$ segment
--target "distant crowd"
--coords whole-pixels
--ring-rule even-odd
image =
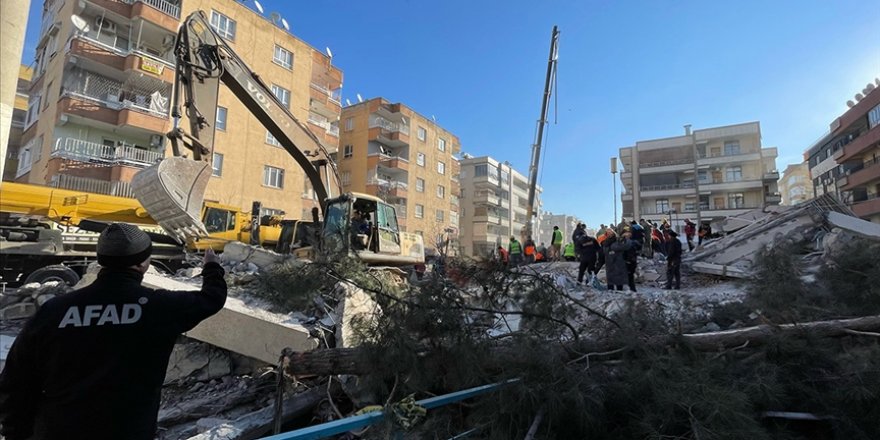
[[[563,233],[554,225],[549,248],[542,241],[538,246],[529,235],[523,244],[511,235],[507,249],[499,245],[496,258],[513,267],[543,261],[580,261],[577,283],[583,283],[586,275],[587,284],[598,285],[597,275],[600,269],[606,268],[607,289],[621,291],[626,284],[630,291],[636,292],[635,278],[639,256],[651,259],[658,253],[667,262],[667,273],[665,289],[680,289],[681,283],[680,269],[683,245],[677,234],[665,218],[659,224],[642,218],[640,221],[622,222],[615,226],[602,224],[595,236],[588,234],[584,224],[578,224],[569,241],[563,247]],[[684,235],[690,252],[712,234],[711,227],[707,224],[699,227],[689,219],[685,219]]]

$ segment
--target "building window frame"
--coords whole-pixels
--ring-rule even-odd
[[[442,175],[445,175],[446,164],[442,161],[438,161],[437,164],[437,172]]]
[[[267,130],[266,133],[265,139],[265,143],[272,146],[279,147],[281,146],[277,139],[273,136],[269,130]]]
[[[437,187],[436,194],[438,198],[444,199],[445,197],[445,186],[441,185],[437,185]]]
[[[215,130],[226,131],[227,119],[228,114],[228,110],[226,107],[218,106],[215,118]]]
[[[745,208],[745,200],[744,193],[728,193],[728,209],[741,209]]]
[[[351,183],[351,175],[352,175],[351,171],[343,171],[341,175],[341,183],[346,186],[350,185]]]
[[[289,110],[290,108],[291,91],[290,90],[275,84],[271,84],[271,90],[273,94],[282,105]]]
[[[218,153],[214,152],[212,156],[212,177],[222,177],[222,173],[224,156],[222,153]]]
[[[343,150],[343,158],[345,159],[352,158],[353,156],[353,145],[349,144],[345,144]]]
[[[264,165],[263,174],[263,186],[273,188],[279,189],[283,189],[284,185],[284,178],[285,170],[282,168],[275,167],[268,165]]]
[[[350,117],[345,120],[345,125],[344,129],[347,133],[348,132],[353,130],[354,121],[353,118]]]
[[[655,206],[656,214],[664,214],[670,211],[670,204],[668,199],[655,199]]]
[[[426,161],[426,157],[424,153],[419,152],[418,154],[417,152],[416,162],[418,166],[425,167]]]
[[[739,140],[733,140],[729,141],[724,141],[724,156],[732,156],[741,154],[741,148]]]
[[[868,120],[869,130],[872,129],[880,124],[880,104],[878,104],[868,112]]]
[[[225,15],[217,11],[212,9],[210,19],[210,26],[222,37],[227,40],[234,42],[235,40],[237,23],[236,21]]]
[[[417,137],[419,141],[425,142],[427,137],[427,129],[421,126],[418,126],[417,133]]]
[[[421,178],[416,178],[416,183],[415,187],[417,192],[424,192],[425,188],[425,180]]]
[[[438,138],[438,150],[442,152],[445,152],[446,150],[446,140],[443,138]]]
[[[725,173],[726,178],[725,182],[738,182],[743,180],[742,170],[742,166],[732,166],[726,168]]]
[[[415,205],[414,213],[414,217],[420,219],[424,218],[424,205],[418,204]]]
[[[281,46],[276,43],[274,46],[273,57],[273,62],[278,65],[288,70],[292,70],[294,57],[293,52],[290,51]]]
[[[445,220],[445,211],[441,209],[436,209],[435,212],[435,220],[438,222],[444,222]]]

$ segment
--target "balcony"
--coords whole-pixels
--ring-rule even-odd
[[[366,192],[381,198],[387,197],[406,198],[408,191],[408,186],[406,182],[373,178],[372,178],[367,181],[366,188]]]
[[[707,165],[730,164],[747,162],[760,160],[761,156],[760,152],[747,152],[749,153],[731,154],[727,155],[723,153],[709,154],[711,155],[701,154],[698,163],[700,165]]]
[[[131,4],[130,18],[135,19],[142,19],[158,25],[163,28],[171,31],[176,32],[179,26],[180,18],[180,7],[172,3],[162,0],[122,0],[125,2]]]
[[[841,190],[848,191],[875,181],[880,180],[880,166],[876,166],[880,163],[880,158],[874,158],[874,159],[864,162],[856,168],[848,171],[848,175],[841,179],[839,182]]]
[[[874,197],[874,198],[862,201],[854,202],[850,207],[856,215],[861,218],[868,218],[880,214],[880,197]]]
[[[329,118],[335,118],[339,116],[341,111],[341,90],[338,89],[334,91],[330,90],[323,86],[314,82],[310,82],[310,111],[320,114]]]
[[[474,176],[473,181],[474,185],[479,186],[484,186],[499,187],[500,183],[497,175],[488,174],[481,176]]]
[[[392,122],[382,117],[371,115],[369,125],[369,138],[380,142],[392,147],[399,147],[409,145],[409,134],[410,132],[409,125],[397,122]]]
[[[781,203],[781,194],[779,193],[774,193],[770,194],[765,194],[764,196],[764,200],[766,204],[771,205],[777,205]]]
[[[639,174],[654,174],[678,172],[692,170],[694,165],[692,158],[686,158],[682,159],[670,160],[663,161],[640,163],[639,166]]]
[[[136,198],[129,182],[123,181],[111,181],[78,176],[65,174],[57,174],[52,176],[49,186],[59,188],[121,197],[132,198]]]
[[[695,192],[693,183],[680,183],[676,184],[657,185],[649,186],[640,186],[640,196],[643,197],[671,196],[692,194]]]
[[[501,198],[493,192],[484,190],[482,191],[476,191],[474,197],[474,204],[487,204],[495,206],[501,206]]]
[[[720,191],[743,190],[763,188],[764,180],[740,180],[738,181],[716,181],[704,183],[700,182],[700,189],[701,193],[705,191]]]
[[[778,181],[780,176],[779,177],[779,172],[775,170],[772,170],[774,171],[764,173],[762,179],[762,180],[767,181]]]
[[[66,50],[72,61],[77,60],[79,66],[94,72],[110,76],[118,76],[120,70],[130,75],[134,74],[147,76],[146,78],[170,84],[174,83],[174,63],[169,59],[164,59],[139,50],[123,50],[106,44],[83,35],[77,35],[70,40]],[[138,80],[143,83],[143,79]]]
[[[870,148],[880,143],[880,125],[878,125],[862,134],[854,139],[840,150],[837,151],[833,157],[836,159],[837,163],[842,163],[856,158]]]
[[[409,164],[408,160],[402,157],[389,155],[378,153],[375,153],[368,155],[368,168],[372,169],[378,167],[383,169],[383,171],[389,172],[393,172],[397,171],[402,172],[407,172],[409,169]]]
[[[82,162],[127,165],[142,168],[152,165],[164,157],[164,151],[151,151],[128,146],[109,146],[73,138],[58,138],[49,156]]]

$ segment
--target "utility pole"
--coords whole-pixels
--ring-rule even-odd
[[[613,156],[610,160],[610,171],[612,175],[613,191],[613,197],[614,219],[614,223],[613,227],[617,227],[618,223],[617,208],[618,199],[616,187],[616,174],[618,170],[617,167],[617,158]],[[635,212],[633,215],[635,216]]]
[[[544,126],[547,122],[547,116],[553,81],[556,73],[557,57],[557,48],[559,32],[558,27],[554,25],[551,36],[551,40],[547,70],[540,118],[538,124],[536,138],[535,142],[532,147],[532,156],[530,165],[528,198],[526,223],[523,235],[526,237],[532,236],[533,232],[533,217],[535,214],[535,206],[536,190],[539,168],[540,154],[542,146]]]
[[[693,160],[694,164],[693,166],[694,174],[694,184],[696,200],[695,206],[697,215],[697,232],[699,235],[699,231],[702,226],[701,215],[701,206],[699,184],[699,176],[698,163],[699,157],[696,145],[695,134],[691,129],[691,124],[684,125],[686,135],[691,135]]]

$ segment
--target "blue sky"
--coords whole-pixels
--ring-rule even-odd
[[[555,23],[561,29],[558,80],[558,123],[549,127],[540,178],[545,210],[579,216],[591,226],[612,221],[614,200],[608,159],[638,140],[680,135],[686,123],[698,128],[760,120],[764,146],[779,147],[778,169],[801,160],[802,152],[827,130],[830,122],[846,110],[845,102],[880,74],[880,17],[877,0],[802,1],[741,1],[731,2],[673,1],[638,2],[610,1],[355,1],[346,0],[303,2],[262,0],[265,11],[278,11],[287,19],[294,34],[318,48],[331,47],[335,64],[344,71],[344,96],[354,101],[356,92],[365,97],[381,96],[437,118],[437,122],[460,137],[463,152],[509,161],[526,174],[541,101],[551,28]],[[31,63],[39,25],[41,0],[32,0],[24,62]]]

